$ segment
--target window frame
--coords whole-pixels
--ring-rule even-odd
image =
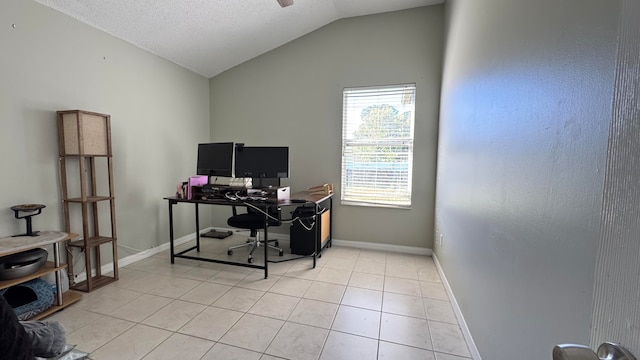
[[[348,87],[343,89],[343,105],[341,149],[341,205],[410,209],[412,205],[413,154],[415,138],[415,104],[417,87],[415,83],[359,87]],[[370,127],[362,126],[368,122]],[[394,97],[396,101],[387,101]]]

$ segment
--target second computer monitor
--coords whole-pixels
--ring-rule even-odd
[[[198,144],[197,163],[197,175],[229,177],[233,177],[233,156],[234,142],[222,142],[220,143],[204,143]]]
[[[289,151],[288,147],[265,146],[243,146],[236,143],[235,156],[235,176],[247,178],[260,178],[264,179],[271,178],[289,178]]]

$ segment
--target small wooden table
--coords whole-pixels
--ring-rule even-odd
[[[65,242],[78,236],[77,234],[53,231],[41,231],[38,236],[26,236],[8,237],[0,238],[0,256],[5,256],[36,248],[40,248],[52,245],[54,262],[48,261],[44,266],[34,273],[15,279],[0,281],[0,289],[7,288],[55,272],[56,286],[56,304],[35,316],[31,320],[41,319],[78,301],[82,298],[81,294],[69,291],[62,293],[61,270],[67,268],[67,264],[61,264],[59,256],[60,254],[59,244]]]

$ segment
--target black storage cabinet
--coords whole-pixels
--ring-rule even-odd
[[[303,255],[311,255],[315,250],[315,242],[319,253],[321,249],[320,237],[317,230],[321,228],[321,216],[316,216],[315,220],[311,218],[315,212],[315,206],[298,206],[292,213],[292,217],[295,218],[299,217],[305,225],[304,227],[299,221],[293,222],[290,228],[290,246],[292,254]]]

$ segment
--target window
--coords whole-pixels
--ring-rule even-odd
[[[343,93],[342,171],[341,185],[341,203],[349,205],[378,206],[386,206],[407,208],[411,206],[412,169],[413,153],[415,95],[416,88],[414,83],[394,86],[357,88],[346,88]]]

